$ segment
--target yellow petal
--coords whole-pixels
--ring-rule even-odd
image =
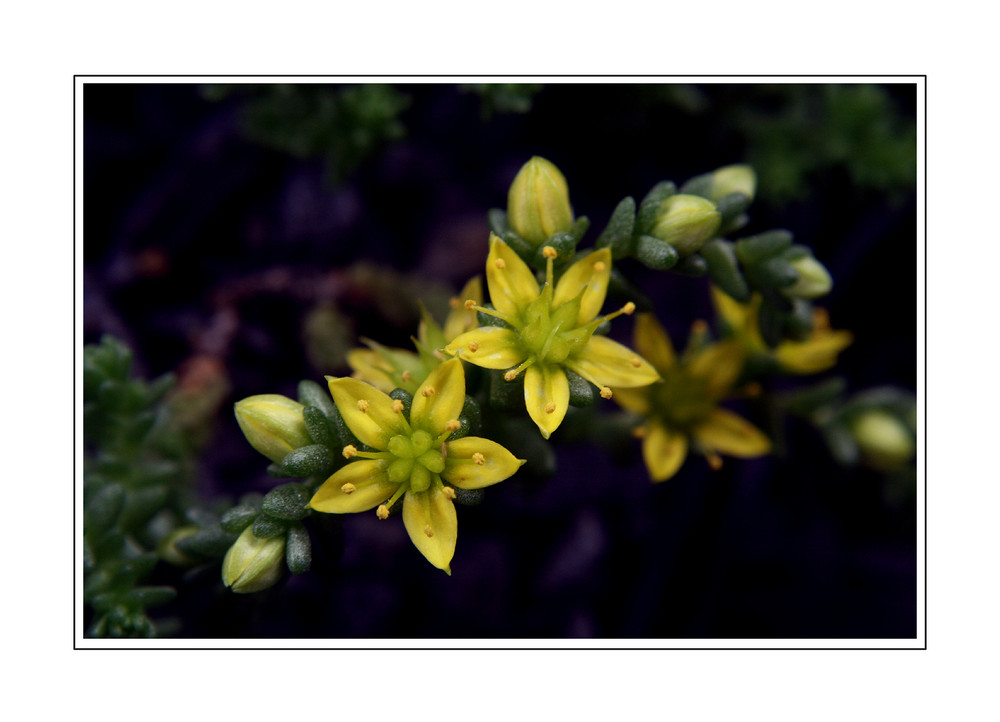
[[[414,394],[410,415],[411,426],[415,429],[422,428],[433,436],[437,436],[443,432],[447,421],[459,418],[465,401],[465,378],[461,360],[455,358],[438,365],[428,376]]]
[[[476,437],[466,437],[446,443],[447,455],[444,470],[441,475],[444,480],[457,487],[464,489],[476,489],[485,487],[506,479],[513,475],[526,461],[515,458],[504,446],[487,439]]]
[[[370,385],[356,379],[327,377],[331,394],[340,414],[351,431],[362,443],[377,449],[386,449],[390,437],[400,434],[409,434],[410,428],[403,415],[393,409],[392,400],[384,393]]]
[[[576,325],[581,325],[596,317],[604,303],[610,276],[612,261],[610,250],[605,248],[589,254],[569,267],[556,284],[553,299],[553,308],[557,308],[563,304],[573,299],[583,291],[580,308]]]
[[[699,443],[703,444],[710,449],[727,455],[742,458],[751,458],[765,455],[771,451],[771,444],[767,436],[751,423],[734,413],[722,408],[715,408],[704,422],[694,429],[693,434]]]
[[[676,474],[686,458],[688,447],[686,435],[675,431],[669,430],[659,423],[651,423],[646,428],[646,434],[643,439],[642,450],[644,460],[651,479],[657,482],[666,480]]]
[[[835,331],[822,333],[814,333],[812,337],[801,343],[787,341],[780,344],[775,350],[774,355],[781,367],[794,373],[803,374],[817,373],[829,369],[836,363],[838,354],[853,342],[853,335],[848,331]]]
[[[732,387],[743,367],[745,356],[741,346],[735,342],[724,341],[710,345],[696,354],[687,365],[687,372],[694,377],[704,379],[706,383],[706,391],[710,398],[718,399],[724,396]]]
[[[740,333],[751,320],[752,306],[738,302],[714,285],[711,285],[711,299],[718,315],[733,333]]]
[[[349,351],[346,356],[347,363],[360,380],[366,381],[382,391],[387,393],[395,388],[395,384],[389,374],[392,370],[391,366],[374,350],[357,348]]]
[[[662,374],[672,367],[677,359],[671,342],[665,330],[653,315],[644,313],[637,316],[633,335],[635,347],[639,354],[646,359]]]
[[[497,236],[491,234],[491,246],[486,266],[487,283],[492,304],[500,313],[513,318],[518,318],[521,309],[539,296],[539,288],[536,278],[525,262]]]
[[[524,382],[524,392],[526,407],[530,417],[535,422],[544,438],[548,439],[553,431],[560,425],[567,412],[569,403],[569,384],[565,373],[559,366],[540,363],[536,363],[526,368]]]
[[[509,329],[493,326],[484,326],[460,335],[445,347],[445,353],[458,356],[462,359],[480,367],[499,370],[511,368],[522,362],[526,358],[521,350],[517,333]]]
[[[355,513],[369,510],[388,500],[399,486],[390,482],[385,470],[385,462],[378,460],[360,460],[349,463],[330,477],[318,488],[310,502],[310,506],[317,511],[328,513]],[[347,483],[353,484],[354,490],[349,495],[340,489]]]
[[[466,283],[457,298],[459,302],[457,306],[450,311],[443,327],[443,331],[446,341],[450,341],[461,334],[478,327],[477,311],[464,309],[464,301],[470,299],[479,304],[483,304],[483,294],[481,277],[477,276]]]
[[[404,524],[412,542],[431,564],[451,575],[450,564],[453,557],[457,539],[457,516],[453,502],[444,493],[441,487],[435,483],[427,491],[418,493],[407,492],[404,498],[403,511]]]
[[[627,388],[645,386],[660,380],[659,374],[651,364],[629,348],[608,338],[596,335],[591,337],[585,347],[575,356],[565,361],[568,367],[596,385]]]
[[[613,400],[617,402],[621,407],[636,414],[643,416],[647,415],[651,412],[650,391],[649,387],[642,388],[615,388],[613,391]]]

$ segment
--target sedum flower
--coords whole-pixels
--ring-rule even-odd
[[[684,194],[678,194],[666,198],[661,204],[651,235],[668,243],[676,249],[681,256],[686,256],[699,250],[713,235],[720,226],[721,216],[713,202],[699,196]]]
[[[604,399],[612,397],[611,387],[634,387],[647,385],[657,380],[658,375],[651,365],[627,347],[593,332],[603,323],[623,313],[631,314],[635,307],[631,302],[612,314],[596,317],[605,299],[611,268],[611,253],[605,248],[589,254],[570,266],[554,284],[553,261],[558,253],[549,245],[542,250],[547,260],[545,283],[540,288],[535,276],[524,261],[498,237],[491,235],[491,246],[486,268],[487,283],[494,308],[488,310],[467,300],[466,307],[501,319],[508,327],[484,326],[462,334],[445,346],[445,352],[484,368],[507,371],[504,377],[509,383],[524,371],[524,394],[527,411],[545,439],[558,427],[569,408],[569,384],[565,370],[571,370],[599,388]]]
[[[734,193],[740,193],[753,200],[756,188],[756,174],[751,166],[743,164],[723,166],[712,173],[710,190],[708,195],[711,200],[716,201],[727,195]]]
[[[829,293],[832,287],[832,279],[828,271],[823,264],[810,255],[806,255],[789,262],[791,267],[797,272],[798,278],[795,283],[788,287],[781,289],[782,293],[789,297],[795,298],[812,299],[818,298]]]
[[[813,309],[813,331],[807,339],[801,342],[784,340],[773,350],[768,347],[761,336],[758,324],[758,314],[762,301],[760,295],[755,295],[748,304],[741,304],[713,285],[712,298],[716,310],[733,338],[747,356],[765,356],[771,359],[787,372],[804,375],[822,372],[835,365],[838,354],[852,343],[854,337],[849,331],[831,329],[827,312],[819,308]]]
[[[872,409],[858,416],[850,426],[864,460],[876,469],[889,470],[900,467],[908,463],[914,455],[915,445],[912,431],[898,416],[881,409]]]
[[[222,577],[225,586],[237,593],[250,593],[260,591],[274,585],[280,579],[285,555],[286,538],[284,534],[265,539],[254,536],[251,525],[246,528],[226,553],[222,566]]]
[[[515,232],[531,245],[537,248],[555,233],[570,231],[574,218],[569,199],[568,185],[564,176],[554,164],[543,158],[535,156],[522,166],[511,185],[508,194],[508,221]]]
[[[347,361],[353,372],[354,378],[364,381],[387,393],[396,388],[401,388],[412,394],[444,358],[436,351],[452,339],[478,325],[476,312],[465,308],[462,299],[473,299],[478,303],[482,302],[482,280],[477,276],[468,282],[457,297],[453,297],[450,302],[451,309],[442,328],[422,307],[422,317],[415,342],[418,351],[386,347],[368,339],[361,339],[369,348],[364,349],[358,348],[348,352]]]
[[[642,389],[615,389],[615,399],[624,408],[643,417],[645,422],[636,430],[642,441],[643,458],[651,478],[655,482],[669,479],[678,471],[690,449],[705,455],[714,470],[722,465],[720,454],[743,458],[750,458],[768,454],[771,448],[770,441],[761,431],[738,415],[719,406],[719,401],[729,393],[742,367],[743,354],[733,341],[702,345],[691,343],[681,358],[677,358],[667,333],[651,314],[637,316],[635,331],[635,346],[661,374],[662,382]]]
[[[238,402],[234,406],[235,416],[242,431],[253,448],[276,463],[280,463],[290,451],[313,443],[307,431],[302,413],[304,408],[302,404],[284,396],[276,394],[264,394],[249,397]]]
[[[478,436],[449,440],[453,432],[461,426],[458,420],[465,400],[465,378],[461,361],[452,358],[433,369],[414,395],[408,420],[404,414],[404,404],[356,378],[328,378],[331,395],[347,426],[362,443],[374,451],[363,451],[348,445],[342,453],[352,461],[331,476],[317,490],[309,504],[315,510],[328,513],[356,513],[376,508],[379,519],[388,518],[390,508],[401,498],[404,525],[416,548],[435,566],[449,573],[457,537],[454,487],[477,490],[509,478],[525,462],[514,457],[504,446]]]

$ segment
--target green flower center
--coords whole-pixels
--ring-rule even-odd
[[[440,450],[434,448],[434,439],[426,431],[416,430],[409,436],[397,435],[390,438],[387,449],[389,454],[387,473],[393,483],[401,484],[408,483],[408,488],[415,492],[426,491],[430,486],[435,475],[439,474],[444,470],[445,460]]]
[[[705,381],[680,372],[664,374],[664,382],[654,385],[652,392],[655,412],[669,429],[688,430],[697,425],[707,417],[717,405],[709,396]]]

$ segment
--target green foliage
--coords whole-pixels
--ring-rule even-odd
[[[481,102],[481,114],[484,120],[488,120],[496,114],[524,114],[531,110],[534,97],[542,88],[542,84],[481,83],[483,84],[465,84],[461,86],[462,91],[474,93],[480,96]]]

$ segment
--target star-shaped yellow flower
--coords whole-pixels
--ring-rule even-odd
[[[759,457],[770,452],[771,443],[761,431],[738,415],[718,406],[719,401],[729,393],[742,367],[743,356],[737,344],[729,342],[690,346],[681,359],[677,358],[667,333],[652,315],[642,314],[636,318],[635,347],[649,360],[662,377],[663,381],[643,389],[615,389],[615,399],[622,407],[643,417],[645,421],[637,430],[642,439],[643,457],[652,481],[664,481],[677,473],[690,448],[704,454],[713,468],[719,468],[722,462],[720,454],[744,458]]]
[[[403,402],[393,399],[372,386],[353,378],[328,378],[331,395],[347,426],[361,443],[376,451],[362,451],[352,446],[345,447],[344,456],[353,460],[320,485],[309,504],[314,510],[330,513],[354,513],[376,508],[380,519],[387,518],[391,506],[402,497],[404,527],[417,548],[433,565],[449,573],[457,538],[457,518],[454,504],[455,488],[479,489],[509,478],[523,463],[502,446],[484,438],[470,437],[448,440],[460,426],[459,418],[465,399],[465,379],[461,361],[453,359],[438,365],[415,392],[408,420]]]
[[[791,373],[804,375],[822,372],[835,365],[839,353],[852,343],[853,335],[847,330],[833,330],[830,326],[829,317],[825,309],[813,308],[813,330],[809,337],[802,341],[782,340],[775,349],[768,348],[760,334],[758,323],[758,315],[762,300],[757,294],[746,304],[739,303],[718,288],[712,285],[712,301],[729,333],[747,356],[765,356],[773,360],[783,370]]]
[[[574,263],[554,283],[553,262],[558,253],[550,245],[543,248],[547,263],[545,283],[540,287],[530,267],[505,243],[493,234],[486,266],[487,284],[494,309],[487,309],[468,301],[465,306],[501,319],[507,326],[484,326],[462,334],[445,346],[445,352],[484,368],[508,371],[503,378],[510,382],[524,371],[524,394],[527,411],[545,439],[558,427],[568,410],[570,396],[566,368],[600,388],[603,399],[612,397],[611,387],[635,387],[648,385],[659,378],[651,365],[627,347],[594,332],[602,323],[623,313],[631,314],[635,307],[631,302],[608,316],[596,317],[605,300],[611,269],[611,254],[607,248],[593,252]]]
[[[472,298],[477,304],[482,302],[482,279],[477,276],[468,282],[457,297],[451,298],[451,309],[442,328],[426,310],[422,308],[422,317],[414,343],[419,352],[403,349],[386,347],[368,339],[362,339],[369,348],[356,348],[347,352],[347,361],[354,373],[355,378],[369,383],[387,393],[396,388],[401,388],[412,394],[427,377],[432,369],[441,363],[443,358],[437,350],[462,333],[477,326],[476,312],[465,308],[461,301]]]

